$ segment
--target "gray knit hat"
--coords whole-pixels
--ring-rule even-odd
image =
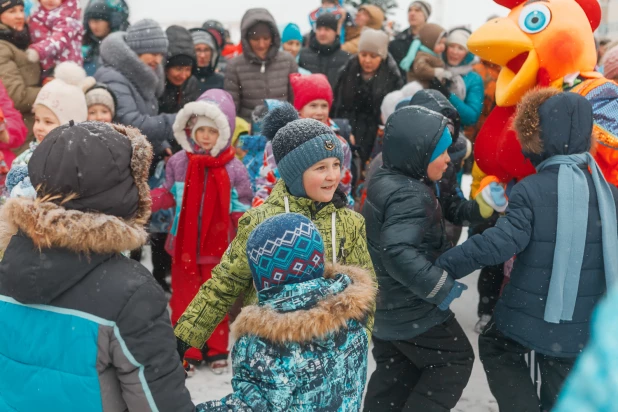
[[[425,16],[425,20],[428,20],[432,12],[432,6],[427,1],[417,0],[419,1],[414,1],[410,4],[409,8],[413,7],[411,6],[416,6],[420,8],[423,12]]]
[[[382,59],[386,59],[388,55],[388,50],[389,38],[387,34],[383,31],[370,28],[365,28],[362,32],[360,37],[358,51],[361,52],[370,52],[379,55]]]
[[[158,23],[151,19],[145,19],[137,22],[129,27],[126,34],[126,43],[135,53],[139,55],[147,53],[158,54],[166,54],[168,49],[168,40],[166,34]]]
[[[105,106],[111,111],[112,119],[115,115],[115,103],[114,98],[110,91],[104,86],[95,86],[85,94],[87,106],[89,108],[94,105],[99,104]]]
[[[200,29],[201,30],[195,30],[191,32],[192,37],[194,45],[203,44],[207,45],[213,52],[216,52],[217,46],[214,39],[212,35],[211,35],[205,31]]]
[[[272,143],[273,154],[281,177],[286,184],[291,194],[297,197],[307,197],[302,178],[304,172],[317,162],[328,158],[337,157],[343,165],[344,158],[342,146],[332,129],[321,122],[313,119],[299,119],[298,114],[294,107],[288,103],[285,104],[270,111],[264,119],[263,133]]]

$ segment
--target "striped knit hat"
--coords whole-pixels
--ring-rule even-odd
[[[251,233],[247,242],[246,251],[249,265],[257,291],[281,285],[300,283],[322,277],[324,272],[324,246],[321,235],[311,220],[297,213],[287,213],[274,216],[264,221]]]

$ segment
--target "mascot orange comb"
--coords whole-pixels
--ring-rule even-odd
[[[519,143],[511,126],[517,104],[526,92],[536,87],[553,87],[583,95],[592,103],[595,123],[593,143],[591,151],[609,182],[618,186],[618,85],[594,71],[597,59],[593,33],[600,24],[601,10],[597,0],[493,0],[499,4],[512,10],[507,17],[493,19],[474,32],[468,42],[469,50],[481,58],[502,66],[496,85],[496,107],[487,119],[475,142],[475,159],[480,170],[487,175],[494,175],[504,182],[525,177],[536,172],[534,166],[523,156]]]

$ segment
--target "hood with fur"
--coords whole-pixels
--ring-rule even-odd
[[[231,139],[234,134],[236,123],[236,111],[233,99],[229,93],[223,90],[217,89],[211,89],[202,94],[197,101],[186,104],[177,114],[173,127],[175,139],[186,152],[193,153],[197,152],[199,148],[193,140],[191,136],[193,135],[192,130],[199,117],[205,117],[211,120],[216,124],[219,131],[219,136],[215,145],[210,151],[210,155],[216,156],[229,147],[231,143]]]
[[[126,42],[126,32],[115,32],[107,36],[100,45],[100,57],[104,65],[109,66],[120,73],[130,81],[138,90],[145,100],[149,100],[153,95],[158,97],[163,93],[165,82],[165,78],[163,66],[159,65],[155,71],[141,61],[136,53],[130,49]]]
[[[127,219],[96,213],[65,209],[62,205],[65,200],[48,197],[33,199],[25,199],[21,198],[9,199],[0,210],[0,251],[4,251],[13,236],[19,231],[31,239],[34,246],[40,249],[63,248],[75,253],[93,254],[102,254],[117,253],[138,248],[146,243],[148,236],[145,230],[145,226],[149,219],[151,206],[150,189],[148,185],[148,174],[152,156],[152,148],[145,137],[137,129],[118,125],[112,125],[115,130],[124,135],[130,140],[132,149],[131,162],[131,171],[139,194],[137,211],[134,217]]]
[[[314,306],[308,309],[282,312],[276,310],[268,304],[245,307],[232,326],[232,332],[237,338],[246,335],[254,335],[275,343],[305,342],[326,337],[327,335],[347,326],[349,320],[363,321],[372,310],[375,300],[377,291],[376,286],[369,272],[357,267],[333,265],[327,264],[325,270],[324,279],[334,279],[342,274],[350,278],[351,282],[341,293],[328,295],[317,301]]]
[[[575,93],[563,92],[553,88],[542,88],[529,91],[519,103],[513,124],[513,128],[522,147],[523,154],[536,166],[546,159],[555,155],[566,155],[583,153],[590,150],[593,122],[592,106],[587,99]]]

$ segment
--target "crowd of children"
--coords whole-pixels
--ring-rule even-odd
[[[497,293],[495,311],[479,327],[479,357],[501,411],[573,410],[558,401],[563,383],[573,368],[577,372],[566,386],[572,399],[583,402],[573,383],[601,368],[592,349],[577,370],[576,360],[589,342],[592,312],[618,277],[618,189],[607,181],[594,156],[594,107],[586,97],[552,88],[533,89],[519,103],[512,126],[524,155],[538,173],[507,185],[491,175],[475,183],[470,201],[461,192],[461,175],[472,148],[463,126],[474,126],[483,110],[483,79],[473,71],[467,28],[447,29],[427,21],[432,7],[425,1],[411,2],[409,35],[391,38],[382,28],[384,13],[375,5],[362,5],[355,14],[336,1],[326,0],[308,16],[313,30],[307,37],[294,22],[278,28],[267,9],[249,9],[241,24],[241,53],[225,52],[226,32],[212,20],[197,28],[167,27],[148,19],[127,25],[128,8],[123,0],[91,0],[82,24],[78,0],[43,0],[25,23],[23,0],[0,3],[0,71],[0,80],[19,78],[16,84],[0,85],[0,254],[0,317],[5,320],[0,340],[0,410],[42,410],[51,401],[57,410],[102,410],[221,411],[236,410],[447,411],[455,408],[471,375],[475,351],[449,306],[468,289],[460,280],[477,269],[513,263],[509,278]],[[203,361],[218,376],[228,371],[230,354],[233,374],[231,395],[194,406],[184,383]],[[150,241],[153,254],[153,274],[124,255],[136,255]],[[533,350],[541,373],[540,397],[524,357]],[[490,227],[465,241],[456,247],[463,227]],[[325,56],[339,65],[336,75],[319,61]],[[366,375],[370,347],[377,367],[371,376]],[[2,62],[6,49],[19,56]],[[23,117],[32,111],[32,127]],[[310,73],[303,63],[322,71]]]

